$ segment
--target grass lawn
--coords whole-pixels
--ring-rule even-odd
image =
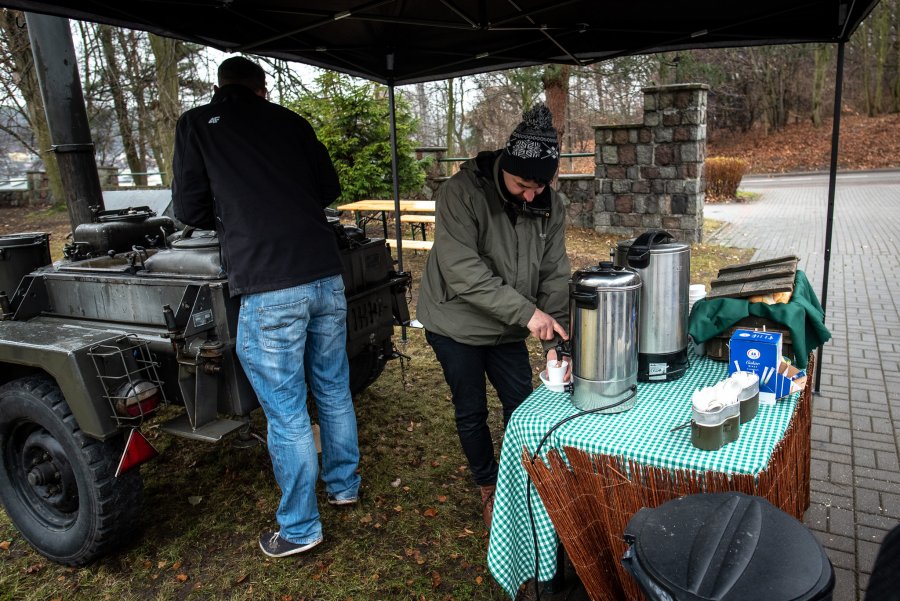
[[[274,513],[280,497],[264,447],[238,448],[226,441],[214,446],[163,435],[156,426],[143,428],[162,455],[141,468],[145,485],[143,522],[134,524],[134,538],[123,550],[90,566],[76,570],[50,563],[31,549],[0,510],[0,600],[101,599],[270,599],[282,601],[505,599],[486,568],[487,534],[482,524],[479,493],[471,481],[455,432],[450,396],[439,366],[421,331],[409,328],[404,342],[397,327],[395,345],[408,358],[390,362],[381,377],[356,399],[361,450],[362,497],[359,506],[339,509],[327,505],[320,489],[320,502],[326,542],[307,555],[279,560],[265,559],[256,545],[261,532],[275,528]],[[692,248],[692,282],[708,282],[720,267],[749,260],[752,251],[699,244]],[[567,237],[573,270],[607,259],[615,241],[589,230],[571,229]],[[410,312],[415,315],[415,294],[425,255],[406,252],[404,266],[415,277]],[[494,432],[498,432],[502,414],[496,398],[490,399]],[[538,343],[532,343],[535,384],[541,361]],[[264,433],[265,425],[259,411],[255,415],[257,430]],[[707,223],[710,232],[719,224]]]

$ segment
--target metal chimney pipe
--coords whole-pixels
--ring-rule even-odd
[[[69,23],[68,19],[26,12],[27,26],[52,142],[51,150],[56,153],[70,219],[73,229],[79,224],[93,222],[92,208],[103,210],[104,206],[92,141]]]

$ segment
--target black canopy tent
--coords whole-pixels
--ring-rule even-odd
[[[585,64],[617,56],[704,47],[732,47],[771,44],[845,41],[878,0],[759,0],[751,2],[644,0],[623,1],[597,0],[133,0],[124,3],[111,0],[1,0],[0,5],[18,9],[134,28],[195,42],[228,51],[246,52],[310,64],[395,86],[488,71],[548,63]]]
[[[233,52],[244,52],[304,63],[388,84],[390,98],[392,143],[395,136],[393,86],[503,69],[551,63],[583,65],[619,56],[689,49],[815,42],[837,43],[838,51],[825,250],[822,306],[826,307],[833,219],[844,51],[844,43],[879,0],[759,0],[751,2],[644,0],[623,1],[593,0],[131,0],[125,4],[109,0],[0,0],[1,7],[140,29]],[[394,196],[399,214],[396,143],[393,147]],[[402,245],[399,219],[397,229],[398,258],[402,269]]]

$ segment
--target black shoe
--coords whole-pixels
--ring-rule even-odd
[[[259,545],[262,551],[266,556],[278,558],[305,552],[319,545],[323,540],[321,537],[315,541],[305,544],[300,544],[292,543],[281,537],[279,532],[267,532],[261,535],[259,541]]]

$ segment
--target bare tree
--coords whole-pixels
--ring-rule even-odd
[[[30,132],[24,131],[18,126],[14,127],[9,124],[0,124],[0,128],[22,143],[23,146],[41,159],[48,177],[51,197],[55,203],[62,202],[65,197],[55,154],[51,150],[52,142],[32,56],[30,43],[24,16],[21,12],[3,9],[0,19],[0,43],[2,45],[2,60],[5,66],[2,70],[6,76],[2,80],[6,96],[17,109],[17,114],[22,116],[30,128]],[[34,141],[28,133],[34,134]]]
[[[114,42],[114,36],[120,41],[119,32],[109,25],[99,25],[98,34],[105,60],[104,71],[104,79],[112,100],[117,120],[124,153],[135,184],[144,186],[148,183],[146,174],[147,168],[146,157],[143,151],[143,145],[134,131],[127,89],[129,72],[122,69],[124,63],[127,69],[127,62],[121,60],[122,54]]]
[[[172,160],[174,149],[175,127],[181,112],[179,97],[179,74],[178,65],[183,44],[171,38],[165,38],[149,33],[149,39],[155,60],[156,80],[158,92],[155,115],[155,135],[158,149],[157,164],[161,174],[161,179],[164,186],[170,186],[172,179]]]

